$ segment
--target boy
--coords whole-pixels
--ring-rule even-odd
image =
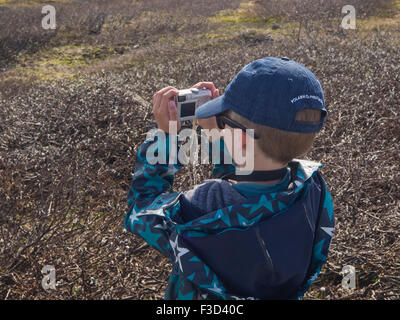
[[[250,63],[235,77],[221,97],[212,83],[199,83],[195,88],[208,88],[212,93],[213,99],[196,110],[196,117],[202,128],[225,131],[241,129],[240,148],[246,151],[249,141],[254,142],[253,173],[246,175],[235,175],[232,165],[215,165],[213,175],[220,179],[209,180],[189,191],[176,193],[171,192],[175,173],[182,164],[151,164],[145,159],[148,148],[155,148],[157,138],[146,140],[139,150],[133,180],[128,196],[129,210],[125,219],[125,228],[142,237],[153,247],[169,258],[173,267],[165,299],[300,299],[318,275],[327,257],[334,229],[333,203],[325,183],[318,170],[322,165],[312,162],[293,159],[303,155],[309,150],[318,131],[322,128],[326,113],[323,91],[316,77],[306,68],[287,58],[263,58]],[[154,94],[153,110],[159,129],[165,132],[167,146],[173,138],[168,132],[170,121],[176,121],[179,130],[177,110],[172,98],[179,93],[175,88],[169,87]],[[221,145],[231,154],[235,163],[235,150],[238,146],[225,140]],[[247,129],[254,129],[253,134],[248,134]]]

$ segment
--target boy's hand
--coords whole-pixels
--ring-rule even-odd
[[[212,99],[219,97],[219,90],[215,88],[215,85],[211,82],[200,82],[193,86],[193,88],[202,89],[207,89],[211,91],[212,95]],[[208,130],[214,129],[218,129],[217,123],[215,117],[209,117],[211,118],[197,119],[197,120],[200,126],[204,129],[210,129]]]
[[[157,92],[153,97],[153,113],[157,122],[158,128],[168,133],[169,131],[169,125],[170,121],[176,121],[177,125],[177,129],[179,132],[181,125],[178,120],[177,107],[174,98],[180,92],[176,88],[169,86]]]

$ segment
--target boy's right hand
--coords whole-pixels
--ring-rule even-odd
[[[212,99],[219,97],[219,90],[215,88],[215,85],[211,82],[200,82],[193,86],[193,88],[202,89],[207,89],[211,91],[212,95]],[[211,130],[212,129],[217,129],[219,130],[217,125],[216,118],[215,116],[213,117],[201,119],[197,119],[197,120],[199,124],[203,129],[207,129]]]

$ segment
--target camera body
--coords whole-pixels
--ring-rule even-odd
[[[195,111],[198,107],[207,102],[211,100],[211,90],[192,88],[190,89],[179,90],[179,95],[175,96],[175,100],[177,107],[179,121],[183,121],[192,120],[195,118]]]

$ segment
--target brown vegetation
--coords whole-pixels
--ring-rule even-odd
[[[274,13],[273,28],[269,19],[232,19],[238,12],[240,1],[188,1],[184,0],[108,1],[56,1],[58,29],[48,32],[41,29],[39,5],[18,6],[19,0],[0,8],[0,299],[158,299],[163,297],[170,270],[169,262],[153,250],[148,250],[142,240],[123,231],[123,220],[127,207],[125,202],[132,174],[136,152],[147,131],[153,126],[150,103],[153,92],[167,85],[186,88],[202,80],[214,81],[221,90],[244,65],[263,56],[287,56],[304,64],[318,76],[325,90],[329,114],[325,127],[307,157],[324,163],[323,173],[334,198],[337,227],[327,264],[305,298],[400,299],[400,293],[400,172],[400,44],[398,12],[392,1],[384,1],[378,6],[376,1],[354,1],[364,13],[356,31],[340,29],[341,7],[332,7],[332,15],[315,19],[300,29],[301,13],[294,16],[288,7]],[[344,265],[354,265],[358,276],[358,288],[353,291],[341,289],[341,272]],[[55,265],[58,289],[46,291],[41,287],[43,265]],[[185,190],[190,172],[185,168],[176,178],[176,189]],[[197,181],[210,176],[210,167],[198,169]],[[54,49],[71,47],[75,49],[62,53]]]

